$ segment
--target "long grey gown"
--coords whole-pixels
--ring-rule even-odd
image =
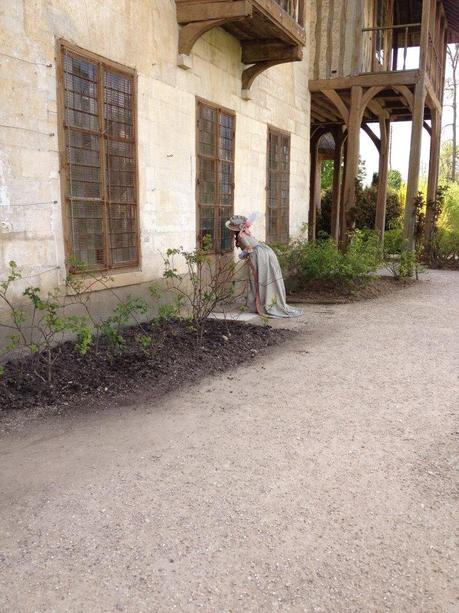
[[[248,308],[252,311],[268,317],[287,318],[300,316],[303,312],[290,306],[286,303],[286,292],[281,269],[276,254],[268,245],[258,241],[251,235],[241,232],[238,238],[238,245],[246,251],[250,271],[249,278]]]

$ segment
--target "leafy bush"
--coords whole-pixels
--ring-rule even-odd
[[[25,350],[32,358],[35,366],[34,371],[38,377],[50,383],[52,379],[54,366],[60,355],[58,346],[68,334],[72,334],[76,337],[75,350],[82,355],[86,354],[92,342],[92,329],[90,319],[86,316],[67,315],[64,310],[67,305],[56,290],[43,297],[38,287],[30,286],[25,288],[23,295],[27,300],[26,304],[14,305],[9,296],[9,291],[13,283],[21,279],[22,275],[15,261],[11,261],[7,278],[0,283],[0,300],[9,315],[7,321],[0,321],[0,327],[10,331],[7,336],[6,346],[0,350],[0,355],[5,355],[17,350]],[[46,380],[38,371],[38,364],[43,362],[46,366]]]
[[[164,258],[164,277],[167,281],[169,289],[173,291],[177,297],[176,309],[180,311],[185,308],[197,333],[198,340],[202,339],[205,323],[217,306],[234,301],[243,292],[236,292],[235,281],[237,266],[231,254],[219,256],[209,255],[209,249],[211,241],[206,235],[202,242],[202,246],[190,251],[181,248],[169,249]],[[177,257],[185,264],[185,272],[181,274],[176,264]]]
[[[353,214],[356,229],[374,229],[376,216],[377,186],[373,185],[369,187],[363,188],[357,181],[356,186],[356,204],[353,210]],[[321,203],[321,210],[317,220],[317,233],[321,232],[330,235],[331,229],[331,213],[333,197],[333,192],[331,188],[323,192]],[[400,218],[402,208],[398,192],[392,189],[388,189],[386,204],[386,217],[385,226],[387,231],[396,225]]]
[[[112,315],[103,321],[100,325],[100,332],[102,336],[106,341],[109,354],[113,356],[120,351],[124,342],[122,334],[123,329],[132,323],[136,323],[140,325],[135,315],[146,315],[148,311],[148,306],[145,300],[141,298],[133,298],[129,296],[124,300],[120,300],[114,309]],[[145,349],[151,346],[152,338],[141,327],[142,333],[136,336],[136,340],[141,347]]]
[[[384,257],[386,257],[401,253],[404,239],[402,227],[400,223],[398,226],[386,231],[384,235]]]
[[[451,183],[450,185],[439,188],[439,201],[436,213],[438,220],[430,249],[429,258],[429,263],[434,266],[438,267],[453,268],[459,268],[459,184],[455,183]]]
[[[440,268],[459,268],[459,231],[456,231],[445,228],[439,227],[436,232],[433,243],[432,256],[431,264]]]
[[[381,264],[382,260],[378,237],[376,233],[369,231],[365,232],[356,230],[353,234],[352,238],[346,251],[340,251],[334,241],[328,238],[318,240],[314,242],[309,242],[303,238],[297,239],[285,247],[275,247],[278,258],[289,287],[298,289],[305,288],[312,281],[323,281],[350,284],[356,282],[368,280]]]
[[[0,305],[3,306],[0,328],[6,330],[6,343],[0,350],[0,357],[10,357],[16,350],[31,356],[34,375],[46,383],[51,384],[55,367],[61,356],[61,346],[69,337],[73,338],[74,350],[83,357],[92,348],[98,354],[100,340],[105,339],[104,348],[110,357],[120,351],[124,342],[122,330],[132,323],[137,324],[139,330],[134,339],[145,351],[151,347],[153,338],[138,320],[138,316],[145,316],[148,311],[148,304],[141,298],[129,296],[123,300],[109,285],[110,278],[103,273],[89,273],[83,264],[71,263],[72,272],[67,276],[65,293],[55,289],[44,296],[40,288],[33,286],[26,287],[23,292],[24,301],[17,305],[10,297],[10,291],[14,283],[22,279],[22,274],[16,263],[12,260],[6,279],[0,282]],[[111,315],[106,320],[99,320],[92,313],[90,301],[91,291],[97,284],[111,292],[116,304]],[[67,310],[72,307],[83,311],[84,315],[75,315]]]
[[[362,229],[366,228],[371,229],[375,228],[377,193],[377,184],[373,183],[371,186],[361,189],[357,189],[356,194],[355,219],[356,227]],[[401,205],[399,196],[397,191],[389,188],[387,192],[386,203],[386,210],[385,229],[388,230],[395,224],[400,217],[401,213]]]

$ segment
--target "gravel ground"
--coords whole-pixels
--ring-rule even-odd
[[[418,285],[374,301],[336,306],[307,305],[300,321],[275,323],[298,329],[295,339],[229,374],[211,378],[153,404],[140,395],[138,404],[80,416],[56,416],[20,424],[0,441],[0,612],[55,612],[286,611],[325,612],[452,612],[458,611],[456,478],[459,466],[457,410],[459,403],[459,272],[431,272]]]

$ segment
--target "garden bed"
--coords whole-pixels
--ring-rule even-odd
[[[354,302],[382,297],[410,286],[416,282],[412,279],[398,279],[388,276],[382,276],[367,280],[358,280],[351,282],[345,282],[338,280],[318,280],[310,281],[306,286],[300,290],[288,292],[287,301],[291,303],[336,304]]]
[[[98,402],[126,399],[140,390],[151,401],[188,383],[194,382],[204,377],[230,369],[256,356],[261,350],[284,341],[293,333],[288,331],[227,321],[210,320],[206,323],[202,341],[198,343],[196,333],[185,320],[168,320],[151,326],[152,346],[146,350],[141,348],[135,338],[139,330],[136,326],[128,329],[123,333],[124,341],[121,352],[112,357],[102,341],[97,352],[92,347],[84,357],[75,352],[73,343],[65,343],[52,350],[60,353],[56,363],[51,384],[46,382],[46,366],[29,357],[7,363],[0,379],[0,413],[20,409],[48,406],[92,407]],[[142,334],[147,326],[142,325]]]

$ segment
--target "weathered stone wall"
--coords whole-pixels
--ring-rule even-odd
[[[59,169],[56,63],[57,41],[61,38],[82,48],[138,70],[138,135],[139,203],[141,238],[141,266],[139,270],[115,273],[115,286],[128,286],[161,276],[161,250],[180,245],[191,248],[195,245],[195,108],[197,96],[234,110],[236,117],[235,211],[241,213],[259,212],[256,232],[263,240],[265,232],[267,124],[291,132],[290,222],[292,235],[298,232],[308,213],[309,153],[309,94],[308,89],[309,55],[306,47],[303,62],[273,67],[258,78],[252,87],[252,100],[241,99],[241,51],[239,42],[221,29],[213,29],[197,42],[192,53],[193,68],[187,71],[177,67],[178,26],[175,15],[175,3],[170,0],[9,0],[2,3],[0,14],[0,62],[2,91],[0,101],[0,279],[4,274],[9,260],[15,259],[29,280],[46,290],[62,284],[65,274],[65,261]]]

